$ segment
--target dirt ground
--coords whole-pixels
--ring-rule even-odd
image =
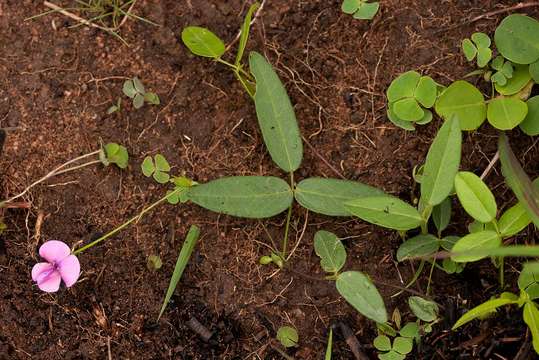
[[[407,293],[392,297],[412,276],[412,264],[395,262],[395,252],[401,240],[397,234],[350,218],[328,218],[294,208],[291,236],[292,246],[299,242],[289,269],[271,276],[275,268],[258,266],[258,258],[266,253],[269,240],[264,228],[275,238],[282,236],[286,214],[263,222],[218,215],[192,205],[164,205],[112,239],[80,255],[82,274],[77,285],[52,295],[40,292],[29,277],[41,242],[50,239],[86,243],[125,221],[166,192],[141,174],[140,163],[147,154],[163,153],[176,171],[201,182],[228,175],[267,174],[282,176],[267,154],[258,128],[253,103],[226,67],[191,55],[178,38],[182,29],[190,24],[208,27],[228,43],[235,38],[249,2],[241,0],[140,0],[133,11],[161,26],[128,20],[119,31],[130,46],[99,30],[86,27],[69,28],[77,23],[57,13],[27,21],[23,19],[47,11],[40,0],[1,0],[0,9],[0,127],[7,128],[7,137],[0,161],[2,199],[21,191],[25,186],[63,162],[98,148],[100,139],[125,144],[131,157],[128,170],[98,165],[61,176],[33,189],[23,200],[31,203],[31,209],[9,209],[3,212],[8,229],[0,239],[0,359],[281,359],[272,347],[276,329],[290,323],[299,330],[300,345],[288,353],[298,359],[322,359],[330,325],[343,323],[350,327],[370,358],[376,357],[371,344],[376,332],[373,323],[364,319],[338,295],[332,283],[312,279],[323,275],[313,248],[313,233],[324,228],[344,238],[349,257],[345,268],[368,272],[384,296],[390,314],[396,308],[408,318]],[[514,5],[515,1],[381,0],[381,11],[372,22],[356,20],[340,11],[340,0],[304,1],[269,0],[254,26],[248,48],[265,54],[274,65],[290,93],[302,133],[309,142],[297,180],[311,176],[344,177],[377,186],[410,202],[419,194],[411,170],[422,161],[440,123],[440,119],[411,133],[394,127],[386,118],[384,93],[391,80],[404,70],[417,69],[446,85],[473,70],[458,48],[461,40],[477,30],[492,34],[504,13],[471,23],[465,21],[487,12]],[[481,323],[475,322],[454,333],[448,329],[464,311],[499,292],[496,271],[488,260],[468,266],[462,274],[450,276],[435,270],[432,294],[441,307],[442,320],[410,357],[414,359],[531,359],[530,337],[516,310],[508,309]],[[155,321],[185,234],[192,223],[199,226],[203,234],[178,288],[161,321]],[[462,168],[480,174],[496,151],[497,133],[485,125],[477,131],[465,135]],[[148,88],[160,95],[161,105],[134,110],[122,94],[123,77],[138,76]],[[539,176],[537,142],[516,130],[510,133],[514,149],[530,176]],[[487,179],[503,209],[515,202],[496,167]],[[340,332],[335,332],[334,359],[354,359]],[[194,317],[215,334],[207,342],[185,324]],[[463,235],[468,218],[458,207],[449,231]],[[515,290],[520,263],[511,260],[507,267],[509,290]],[[164,266],[153,273],[145,267],[148,255],[160,255]],[[538,236],[531,227],[512,241],[532,244]],[[125,105],[120,114],[106,115],[106,109],[122,96]],[[411,290],[424,293],[428,276],[426,271]],[[538,18],[539,6],[520,11]],[[41,217],[40,236],[36,236],[36,220]]]

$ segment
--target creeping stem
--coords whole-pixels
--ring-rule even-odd
[[[179,193],[185,189],[183,188],[177,188],[163,197],[158,200],[149,206],[145,208],[137,215],[111,231],[90,243],[74,251],[73,254],[76,255],[94,246],[112,236],[113,236],[128,226],[132,223],[139,220],[140,218],[160,204],[166,201],[170,197]]]
[[[288,241],[290,224],[293,204],[291,204],[288,210],[287,218],[285,228],[284,239],[283,237],[282,246],[281,256],[284,262],[285,260],[286,262],[286,256]],[[290,185],[291,189],[294,189],[294,175],[292,171],[290,174]]]

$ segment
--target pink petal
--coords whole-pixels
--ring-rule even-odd
[[[38,281],[38,286],[42,291],[47,292],[54,292],[58,291],[59,287],[60,287],[61,279],[60,273],[57,271],[52,271],[49,275],[45,277],[40,281]]]
[[[59,266],[59,271],[62,279],[67,287],[71,286],[76,282],[80,275],[80,264],[78,258],[74,255],[70,255],[62,260]]]
[[[45,262],[41,262],[34,265],[32,269],[32,280],[37,282],[41,274],[45,272],[49,272],[49,271],[53,270],[53,266],[49,263]]]
[[[69,247],[64,243],[60,241],[54,240],[45,242],[40,248],[39,251],[40,256],[46,260],[51,263],[55,262],[58,263],[68,256],[70,255],[71,251]]]

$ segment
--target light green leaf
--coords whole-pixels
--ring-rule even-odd
[[[453,182],[460,163],[462,138],[457,119],[453,117],[444,122],[442,126],[439,130],[428,152],[424,168],[421,184],[421,203],[433,206],[440,204],[444,199],[448,197],[453,188]]]
[[[423,118],[415,122],[415,123],[419,125],[423,125],[427,124],[431,122],[433,118],[432,112],[430,110],[424,109],[424,114]]]
[[[260,4],[258,2],[254,2],[250,7],[245,17],[241,30],[239,44],[237,53],[235,61],[235,66],[240,66],[242,58],[248,41],[251,24],[252,17],[255,11],[259,8]]]
[[[420,106],[416,99],[412,98],[407,98],[396,101],[393,105],[393,110],[396,115],[401,119],[405,121],[418,121],[424,117],[424,110]]]
[[[105,155],[106,154],[107,162],[116,164],[119,168],[123,169],[127,168],[128,164],[128,160],[129,156],[127,150],[124,146],[114,143],[109,143],[104,146]]]
[[[169,172],[170,170],[170,166],[168,162],[164,156],[160,154],[156,154],[154,158],[155,162],[155,168],[160,171],[165,172]]]
[[[276,337],[285,348],[288,348],[297,346],[299,338],[297,331],[297,330],[289,326],[283,326],[278,329]]]
[[[475,130],[483,123],[486,118],[486,114],[487,110],[482,93],[473,85],[463,80],[459,80],[450,85],[438,98],[435,105],[436,112],[446,120],[456,116],[460,123],[461,130]]]
[[[524,323],[525,322],[529,328],[532,335],[532,344],[535,351],[539,354],[539,310],[536,304],[530,301],[524,305],[523,314]]]
[[[492,49],[488,48],[479,47],[478,50],[477,57],[477,61],[478,67],[482,68],[488,65],[488,64],[492,57]]]
[[[539,60],[539,37],[536,35],[539,34],[539,22],[532,18],[524,15],[514,14],[506,17],[497,28],[494,37],[495,43],[498,50],[506,59],[518,64],[529,64]]]
[[[438,91],[437,90],[437,85],[435,81],[431,77],[427,76],[422,76],[415,90],[415,98],[423,107],[427,108],[431,108],[434,104],[436,100]]]
[[[507,84],[507,77],[502,74],[504,73],[498,72],[497,72],[491,76],[490,80],[494,83],[502,86]]]
[[[487,256],[476,255],[472,253],[475,250],[487,250],[495,248],[499,248],[502,244],[502,239],[496,232],[488,230],[470,234],[463,237],[454,244],[452,251],[455,255],[450,258],[456,262],[471,262],[479,260]]]
[[[144,175],[144,176],[149,177],[154,173],[155,169],[155,168],[152,157],[150,156],[146,156],[143,161],[141,165],[141,169]]]
[[[318,213],[331,216],[351,216],[350,212],[344,207],[344,203],[360,197],[379,195],[384,194],[381,190],[362,183],[353,181],[336,179],[316,178],[316,177],[303,180],[298,183],[294,192],[295,198],[298,203],[305,208]]]
[[[499,55],[496,58],[495,57],[491,63],[491,68],[498,71],[501,71],[504,65],[505,60],[504,60],[503,56]],[[510,62],[506,62],[509,64],[510,66]]]
[[[345,248],[337,236],[330,232],[321,230],[315,234],[314,243],[315,252],[321,259],[321,266],[325,272],[332,273],[336,273],[341,270],[345,263],[346,259],[346,252]]]
[[[539,96],[534,96],[527,101],[528,111],[525,120],[519,124],[520,127],[523,132],[530,136],[534,136],[539,135]]]
[[[324,360],[331,360],[332,358],[332,352],[333,336],[333,332],[331,327],[330,329],[328,339],[327,347],[326,350]]]
[[[517,203],[517,204],[505,211],[498,221],[498,226],[500,234],[505,238],[513,236],[517,234],[530,224],[531,222],[530,218],[525,208],[521,203]]]
[[[539,226],[539,190],[534,186],[517,159],[510,146],[506,134],[500,134],[499,145],[500,160],[503,174],[509,187],[511,188],[519,201],[526,209],[530,218],[536,226]]]
[[[130,98],[134,98],[137,94],[137,90],[135,89],[134,84],[132,79],[129,79],[124,82],[122,90],[124,94]]]
[[[387,114],[388,119],[395,125],[405,130],[412,131],[416,130],[412,122],[403,120],[401,119],[394,113],[393,108],[394,104],[389,104],[386,112]],[[428,115],[426,110],[424,115]],[[431,117],[432,119],[432,115],[431,113]]]
[[[141,94],[145,94],[145,88],[141,82],[138,78],[139,77],[134,77],[133,80],[133,84],[136,91]]]
[[[453,249],[454,245],[460,239],[461,238],[457,236],[447,236],[439,240],[439,243],[442,248],[447,251],[451,251]]]
[[[529,69],[530,75],[534,82],[539,84],[539,60],[535,62],[531,64],[530,63]]]
[[[526,292],[531,300],[536,300],[539,296],[539,262],[528,262],[523,265],[523,268],[519,276],[518,281],[518,285],[519,289]]]
[[[401,99],[414,97],[414,94],[420,80],[421,76],[418,72],[414,71],[408,71],[398,76],[390,85],[386,93],[389,103],[393,103]]]
[[[359,8],[360,4],[360,0],[344,0],[341,6],[341,9],[343,13],[350,14],[350,15],[355,13]]]
[[[353,17],[356,19],[365,20],[371,20],[375,16],[379,9],[379,2],[372,2],[368,3],[366,2],[362,2],[358,10],[354,13]]]
[[[211,211],[218,212],[240,217],[251,218],[266,218],[279,214],[285,210],[291,205],[293,198],[292,191],[289,186],[284,180],[274,177],[252,176],[240,176],[236,177],[227,177],[211,181],[207,183],[195,186],[188,189],[188,198],[194,203]]]
[[[403,326],[399,333],[402,337],[404,337],[412,339],[419,338],[420,336],[420,329],[417,322],[408,322],[407,324]]]
[[[465,266],[465,263],[457,263],[452,260],[449,258],[444,258],[442,262],[442,270],[448,274],[453,274],[457,273],[457,274],[462,272]]]
[[[160,311],[157,320],[161,317],[176,288],[178,283],[181,278],[187,264],[196,244],[200,234],[200,230],[196,225],[192,225],[186,237],[184,244],[183,244],[176,263],[165,297]]]
[[[406,357],[406,355],[404,355],[400,354],[393,350],[390,351],[382,354],[378,354],[378,359],[381,360],[404,360]]]
[[[161,184],[164,184],[170,181],[170,177],[168,173],[157,170],[153,173],[153,177],[155,181]]]
[[[455,178],[455,187],[457,195],[463,207],[469,215],[480,222],[487,223],[495,219],[497,210],[497,205],[494,197],[487,185],[476,175],[470,172],[458,172]]]
[[[462,42],[462,48],[465,56],[468,61],[472,61],[475,58],[477,54],[477,49],[470,39],[464,39]]]
[[[508,79],[506,85],[498,84],[495,85],[496,91],[503,95],[508,96],[516,94],[522,90],[531,80],[531,77],[528,66],[516,65],[513,73],[512,77]]]
[[[133,101],[133,105],[135,109],[137,109],[141,108],[144,104],[144,96],[138,93],[134,96]]]
[[[148,92],[144,94],[144,100],[148,103],[154,105],[160,105],[160,100],[157,94],[152,92]]]
[[[377,225],[397,230],[405,231],[419,227],[423,220],[417,209],[396,197],[387,195],[363,197],[345,203],[345,207],[349,212],[367,222]]]
[[[377,350],[382,351],[390,351],[392,348],[391,344],[391,340],[387,336],[383,335],[379,335],[374,339],[373,344],[373,345]]]
[[[400,354],[405,355],[411,352],[413,348],[413,339],[408,338],[404,337],[397,337],[394,339],[393,346],[393,350]]]
[[[476,32],[472,34],[471,38],[473,42],[478,46],[476,47],[486,48],[490,47],[491,43],[491,39],[490,38],[487,34],[480,32]]]
[[[187,46],[192,53],[199,56],[213,58],[219,58],[225,53],[225,44],[221,39],[208,29],[196,26],[189,26],[184,29],[181,35],[183,43]]]
[[[431,322],[437,319],[439,310],[438,305],[434,302],[430,301],[418,296],[412,296],[408,298],[408,303],[411,310],[414,315],[421,320],[427,322]]]
[[[462,317],[458,319],[456,323],[453,325],[452,330],[454,330],[463,325],[475,319],[480,319],[496,311],[497,308],[507,305],[516,303],[516,301],[508,298],[497,298],[495,299],[489,300],[481,304],[465,313]]]
[[[376,322],[381,323],[387,322],[387,314],[383,300],[379,292],[369,278],[361,272],[353,271],[349,271],[340,274],[337,278],[336,283],[337,290],[345,299],[349,303],[364,316]]]
[[[446,229],[449,224],[451,217],[452,205],[451,198],[447,197],[447,198],[433,208],[433,211],[431,216],[439,234]]]
[[[396,257],[399,262],[412,258],[425,256],[430,255],[434,253],[438,250],[440,245],[438,238],[429,234],[424,235],[418,235],[405,241],[405,242],[401,244],[397,251]]]
[[[514,69],[512,64],[510,64],[512,63],[508,61],[504,63],[501,69],[501,71],[506,78],[512,78],[514,73]]]
[[[295,114],[292,105],[285,89],[279,78],[271,66],[262,55],[255,52],[251,52],[250,57],[250,68],[256,80],[255,104],[259,125],[267,148],[274,162],[282,169],[287,172],[295,171],[300,166],[303,155],[303,146]]]

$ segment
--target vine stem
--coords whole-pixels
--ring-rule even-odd
[[[178,188],[173,191],[169,193],[141,211],[139,214],[133,217],[121,225],[104,235],[90,243],[72,252],[76,255],[94,246],[108,238],[113,236],[128,226],[132,223],[139,220],[144,215],[165,201],[171,196],[183,190],[183,188]]]
[[[98,150],[93,152],[77,157],[64,163],[53,170],[41,178],[37,180],[24,189],[22,192],[4,201],[0,202],[0,207],[4,207],[6,203],[8,203],[25,195],[30,189],[56,175],[70,171],[83,167],[97,162],[91,162],[86,164],[82,164],[85,166],[77,166],[67,169],[63,169],[69,165],[85,158],[99,154],[100,150]]]

